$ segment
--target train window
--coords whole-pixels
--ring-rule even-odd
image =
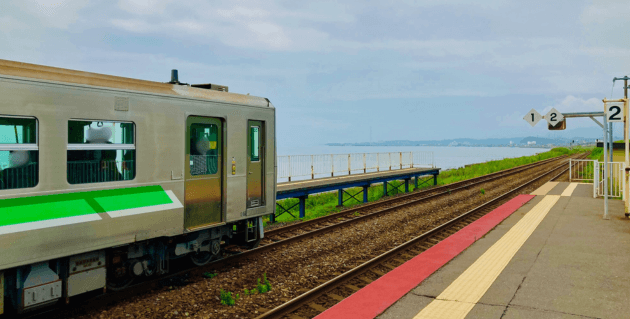
[[[0,190],[24,188],[28,188],[36,186],[38,182],[38,151],[37,128],[37,119],[30,117],[18,117],[0,116]]]
[[[253,161],[259,161],[259,136],[260,136],[259,132],[260,130],[258,126],[251,126],[250,129],[250,143],[251,147],[250,154],[250,160]]]
[[[218,160],[219,152],[217,139],[218,135],[218,129],[217,125],[211,124],[206,124],[197,123],[191,124],[190,131],[190,171],[191,175],[205,175],[216,174],[218,170]]]
[[[70,120],[68,124],[67,178],[70,184],[96,183],[131,180],[135,178],[136,159],[135,142],[135,124],[128,122],[106,121]]]

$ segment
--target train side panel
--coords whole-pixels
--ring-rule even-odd
[[[33,188],[4,190],[0,191],[0,198],[30,197],[79,192],[95,192],[111,189],[132,189],[140,187],[156,186],[173,195],[180,206],[185,203],[183,174],[185,162],[185,123],[188,116],[207,116],[221,119],[224,124],[226,147],[221,165],[225,174],[223,178],[223,221],[227,223],[272,213],[275,205],[275,164],[274,108],[243,106],[224,103],[82,86],[30,81],[16,78],[0,79],[0,115],[32,116],[38,119],[39,153],[39,183]],[[94,220],[66,225],[15,232],[6,229],[4,234],[0,233],[0,248],[3,252],[0,262],[0,270],[9,268],[158,237],[185,234],[183,206],[136,214],[113,217],[111,212],[94,213]],[[72,119],[134,122],[135,126],[136,174],[134,180],[89,184],[69,184],[67,180],[67,150],[68,122]],[[267,198],[265,207],[246,209],[245,203],[247,140],[247,119],[264,120],[267,126],[265,161],[266,180],[265,189]],[[115,111],[114,106],[117,96],[128,99],[128,111]],[[232,157],[237,167],[232,175]]]

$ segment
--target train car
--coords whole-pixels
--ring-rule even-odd
[[[168,273],[170,260],[186,257],[199,266],[217,258],[226,244],[254,248],[263,237],[262,216],[274,213],[276,184],[275,109],[268,99],[229,92],[227,87],[213,84],[188,85],[179,82],[175,71],[170,82],[162,83],[0,60],[0,314],[9,308],[19,313],[50,305],[90,291],[123,289],[137,278]]]

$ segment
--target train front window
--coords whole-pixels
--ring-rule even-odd
[[[20,117],[0,116],[0,190],[24,188],[28,188],[36,186],[38,182],[38,151],[37,128],[37,119],[30,117]]]
[[[191,124],[190,131],[190,171],[191,175],[207,175],[216,174],[218,171],[218,160],[219,152],[217,139],[218,137],[218,129],[217,125],[211,124],[204,124],[197,123]]]
[[[136,171],[135,130],[135,124],[128,122],[106,121],[72,120],[68,122],[67,180],[71,184],[82,184],[134,180]]]

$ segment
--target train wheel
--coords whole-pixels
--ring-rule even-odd
[[[108,280],[107,284],[106,285],[108,290],[115,291],[119,291],[124,289],[131,285],[134,281],[134,277],[132,276],[127,276],[120,278],[116,278],[112,280]]]
[[[199,252],[197,253],[190,253],[190,258],[193,264],[198,265],[196,266],[201,266],[205,265],[213,259],[212,257],[213,257],[211,253],[207,252]]]

